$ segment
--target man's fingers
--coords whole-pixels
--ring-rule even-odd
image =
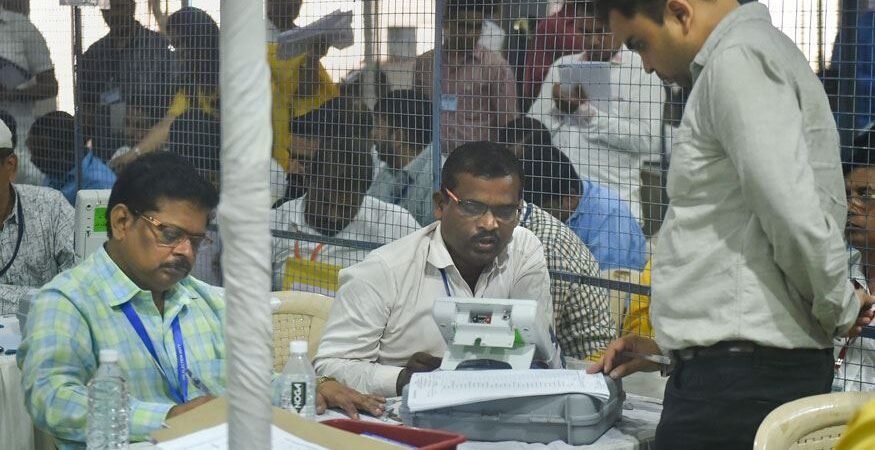
[[[351,418],[355,420],[359,420],[358,409],[353,400],[349,397],[343,397],[343,399],[339,401],[339,405],[346,414]]]
[[[325,398],[322,394],[317,392],[316,399],[316,410],[319,415],[323,414],[327,408],[327,404]]]

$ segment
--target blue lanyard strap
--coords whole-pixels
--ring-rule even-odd
[[[167,383],[171,395],[178,404],[185,403],[188,396],[187,375],[186,376],[187,364],[186,355],[179,320],[179,314],[175,317],[171,324],[175,345],[178,364],[177,371],[178,385],[174,387],[166,372],[161,364],[152,341],[145,329],[144,325],[134,309],[130,301],[121,305],[121,309],[156,363]]]
[[[441,268],[439,270],[441,274],[445,288],[447,296],[449,297],[453,297],[453,295],[448,281],[448,277],[445,269]]]

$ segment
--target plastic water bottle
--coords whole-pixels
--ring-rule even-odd
[[[121,370],[118,365],[119,356],[117,350],[101,350],[99,354],[99,367],[95,376],[88,384],[88,407],[86,444],[88,450],[109,450],[128,449],[129,431],[129,404],[127,386]]]
[[[295,412],[309,420],[315,420],[316,404],[316,376],[315,371],[308,359],[308,343],[304,341],[291,341],[290,346],[290,357],[282,372],[282,388],[281,407],[288,411]]]

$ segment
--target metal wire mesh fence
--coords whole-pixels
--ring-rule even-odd
[[[612,338],[623,333],[649,334],[648,307],[650,256],[668,201],[664,190],[673,137],[683,110],[686,90],[664,83],[597,18],[590,0],[559,0],[266,0],[268,39],[264,48],[271,70],[273,147],[271,168],[273,249],[274,290],[299,289],[334,294],[339,270],[363,260],[368,252],[435,221],[442,162],[458,145],[482,140],[503,143],[520,159],[525,175],[522,200],[536,208],[524,208],[519,221],[542,239],[548,259],[560,342],[571,356],[592,357]],[[80,189],[110,189],[118,171],[138,156],[155,151],[173,151],[186,156],[205,177],[220,186],[221,96],[219,85],[219,1],[109,0],[99,7],[70,7],[51,1],[4,0],[0,2],[0,106],[4,122],[15,128],[18,184],[44,185],[61,191],[72,206]],[[850,0],[767,1],[774,23],[794,41],[822,79],[839,127],[843,160],[848,161],[850,245],[861,253],[862,287],[868,287],[868,216],[871,198],[869,131],[875,118],[872,87],[875,58],[875,13],[868,2]],[[850,351],[840,376],[871,389],[873,360],[865,351]],[[199,256],[195,276],[221,285],[220,244],[217,234]],[[0,243],[0,257],[7,256],[5,230]],[[866,346],[869,338],[858,338],[850,347]],[[584,331],[567,331],[585,321]]]

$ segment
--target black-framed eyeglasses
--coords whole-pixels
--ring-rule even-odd
[[[163,223],[159,220],[151,216],[134,211],[132,211],[135,215],[143,218],[151,227],[156,238],[157,245],[163,247],[175,248],[182,244],[184,241],[188,240],[194,250],[198,250],[204,243],[209,244],[213,241],[204,234],[196,234],[190,233],[178,227]]]
[[[474,200],[462,200],[454,193],[449,189],[443,189],[448,198],[457,203],[462,215],[472,218],[478,218],[484,215],[487,211],[491,211],[493,216],[498,220],[504,222],[512,221],[518,219],[521,209],[520,204],[510,205],[490,205]]]

